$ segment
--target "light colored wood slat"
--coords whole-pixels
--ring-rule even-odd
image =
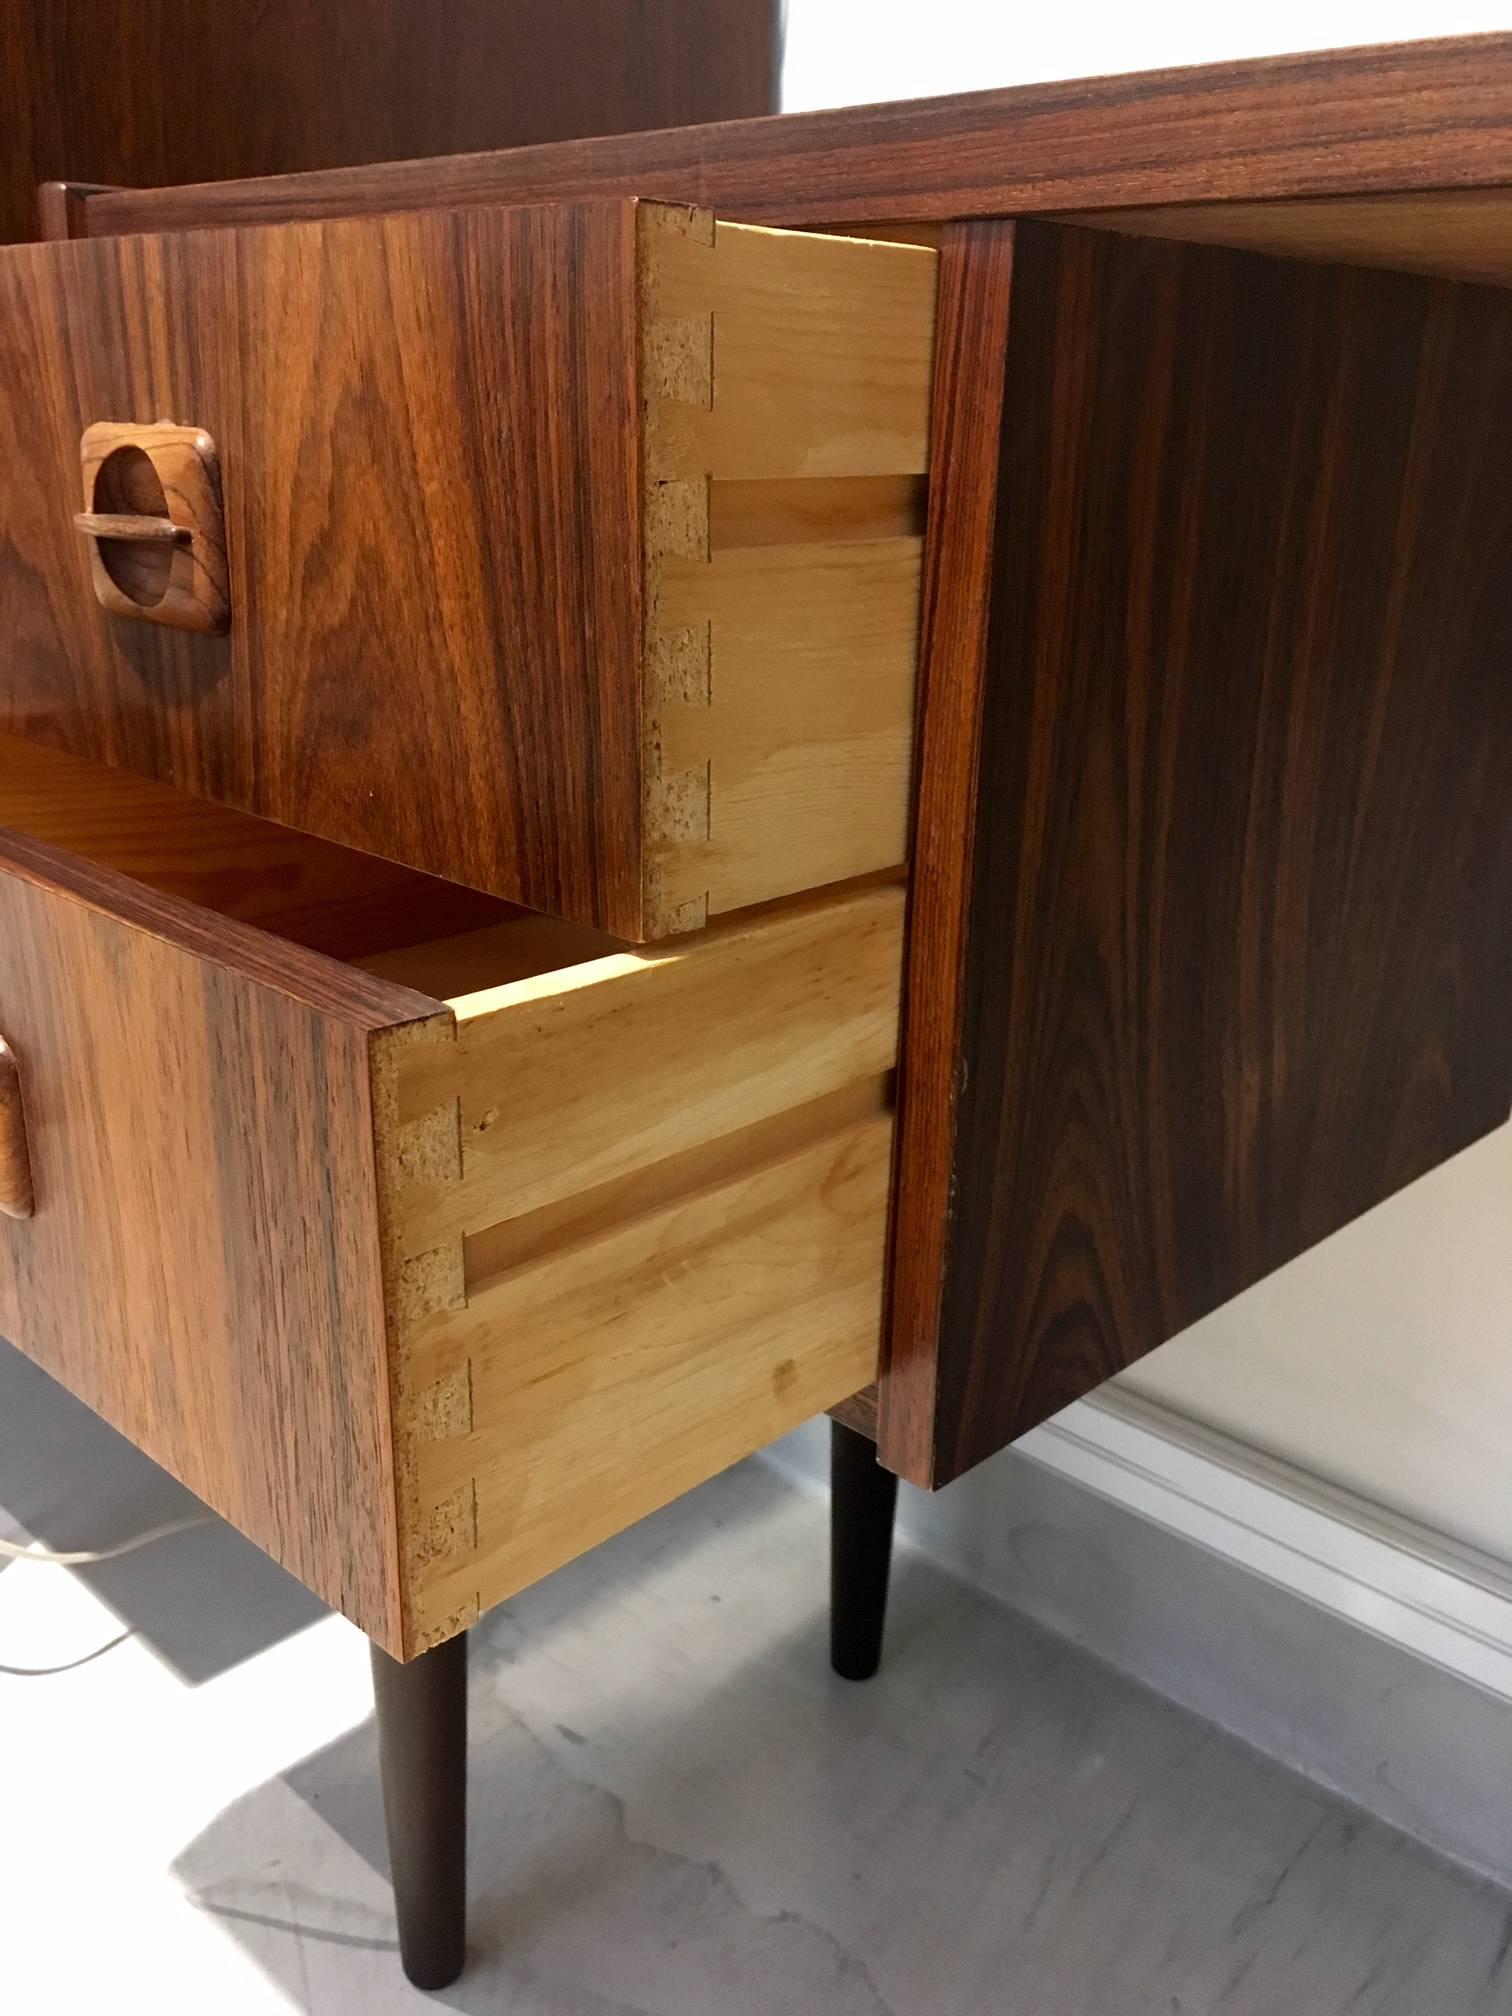
[[[420,1591],[439,1550],[472,1542],[472,1527],[462,1536],[439,1534],[436,1507],[422,1496],[419,1465],[422,1448],[439,1435],[466,1433],[471,1423],[468,1374],[438,1380],[414,1346],[425,1325],[466,1305],[462,1241],[453,1237],[418,1255],[408,1249],[405,1233],[409,1195],[418,1182],[456,1181],[461,1174],[457,1098],[443,1089],[429,1111],[401,1118],[401,1084],[415,1048],[453,1056],[457,1037],[453,1017],[395,1031],[372,1052],[370,1081],[378,1232],[382,1258],[387,1345],[388,1406],[399,1599],[399,1655],[408,1659],[431,1642],[468,1627],[477,1613],[456,1614],[442,1626],[428,1615],[421,1636]]]
[[[894,1097],[893,1073],[843,1086],[837,1091],[659,1161],[649,1167],[488,1228],[464,1241],[464,1276],[469,1296],[511,1269],[552,1253],[770,1162],[790,1158],[817,1141],[892,1109]]]
[[[706,621],[709,650],[708,702],[667,700],[661,720],[661,760],[666,771],[707,777],[707,827],[660,841],[658,868],[665,903],[702,906],[710,916],[904,862],[907,852],[922,551],[922,540],[898,539],[853,543],[756,547],[715,554],[708,566],[672,559],[663,565],[661,619],[670,630]]]
[[[656,407],[648,434],[649,472],[658,480],[712,474],[724,479],[922,474],[927,468],[936,255],[930,249],[718,223],[710,245],[678,230],[657,231],[645,306],[654,320],[677,325],[690,348],[713,320],[710,395],[706,405],[681,396]]]
[[[1068,213],[1060,221],[1080,226],[1265,252],[1283,256],[1416,272],[1475,281],[1512,284],[1512,189],[1498,188],[1409,192],[1357,197],[1192,205]]]
[[[465,1310],[441,1312],[419,1326],[410,1348],[435,1390],[460,1397],[466,1380],[466,1430],[418,1443],[418,1491],[446,1544],[421,1569],[413,1594],[417,1643],[447,1632],[456,1618],[475,1615],[844,1397],[875,1377],[880,1333],[891,1122],[880,1117],[534,1265],[519,1268],[480,1292]]]
[[[905,852],[919,607],[919,542],[927,455],[937,255],[928,249],[717,225],[706,213],[646,204],[639,232],[645,465],[643,931],[651,939],[700,928],[714,914],[899,864]]]
[[[405,1200],[404,1250],[413,1255],[602,1184],[890,1069],[896,1060],[904,892],[887,885],[722,926],[662,951],[635,951],[457,1001],[458,1045],[419,1047],[401,1056],[396,1111],[401,1123],[420,1119],[449,1097],[460,1101],[461,1178],[415,1183]]]
[[[711,553],[737,547],[791,545],[806,542],[923,538],[928,484],[922,475],[776,479],[741,482],[713,481],[708,494],[708,542]]]

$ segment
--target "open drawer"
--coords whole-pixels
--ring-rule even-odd
[[[875,1377],[879,1352],[903,892],[882,884],[766,911],[646,953],[616,948],[591,932],[492,906],[492,918],[435,940],[423,936],[436,885],[89,766],[9,742],[0,747],[0,824],[24,816],[34,831],[0,835],[0,1029],[17,1062],[22,1120],[0,1100],[0,1170],[29,1169],[30,1216],[0,1215],[0,1330],[391,1652],[406,1655]],[[316,948],[366,914],[389,949],[339,960]],[[164,853],[153,860],[141,800],[150,787]],[[278,937],[280,888],[300,938]],[[330,901],[344,871],[354,878],[350,909]],[[54,843],[86,834],[91,859]]]
[[[0,489],[0,728],[636,941],[700,926],[711,916],[902,863],[907,833],[936,268],[932,249],[721,224],[688,207],[620,201],[431,213],[0,249],[0,459],[16,476]]]

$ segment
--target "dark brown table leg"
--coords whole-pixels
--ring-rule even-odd
[[[371,1652],[382,1783],[402,1965],[410,1982],[424,1990],[450,1985],[462,1971],[465,1954],[467,1662],[467,1635],[463,1633],[404,1665],[373,1644]]]
[[[878,1465],[874,1441],[837,1421],[831,1421],[831,1664],[840,1677],[858,1681],[872,1677],[880,1665],[898,1478]]]

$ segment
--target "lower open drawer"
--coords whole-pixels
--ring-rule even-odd
[[[0,1217],[0,1330],[389,1650],[408,1657],[498,1600],[874,1378],[880,1333],[901,941],[901,890],[878,885],[748,916],[647,953],[493,904],[449,917],[444,886],[126,779],[7,743],[0,747],[0,824],[24,827],[0,837],[0,1030],[17,1058],[33,1214]],[[427,920],[472,927],[428,937]]]

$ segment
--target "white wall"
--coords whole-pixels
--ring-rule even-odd
[[[1503,1128],[1196,1325],[1131,1369],[1117,1384],[1232,1436],[1448,1538],[1512,1562],[1512,1128]]]
[[[1509,0],[1226,0],[1226,4],[1154,0],[1140,7],[1123,0],[1082,0],[1082,4],[992,4],[992,0],[789,0],[783,103],[789,111],[1376,42],[1459,35],[1512,27]]]

